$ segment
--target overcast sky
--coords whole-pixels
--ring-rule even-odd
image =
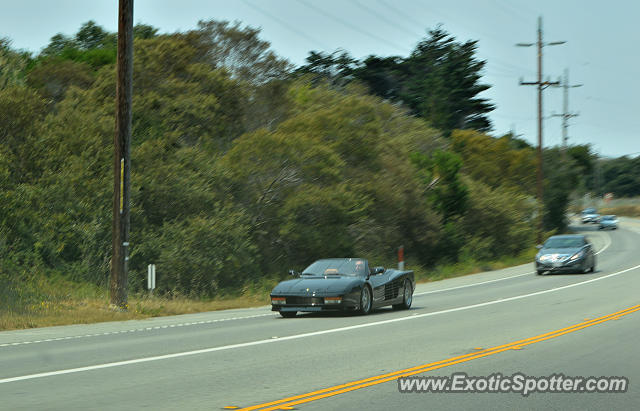
[[[569,110],[580,115],[570,119],[569,144],[589,144],[603,156],[640,155],[640,117],[636,113],[640,88],[636,75],[640,61],[638,19],[640,15],[640,2],[615,0],[603,1],[587,0],[577,1],[539,0],[534,2],[519,0],[225,0],[134,0],[134,22],[154,25],[162,34],[195,29],[199,20],[237,20],[247,25],[261,29],[261,38],[270,42],[275,53],[298,65],[303,64],[310,50],[331,52],[341,48],[360,60],[368,55],[387,56],[407,56],[428,30],[439,24],[459,41],[479,40],[478,57],[487,61],[483,81],[493,87],[482,94],[498,107],[489,115],[494,125],[493,135],[501,135],[513,129],[530,143],[537,144],[537,114],[536,86],[518,86],[521,77],[526,81],[536,81],[536,47],[515,47],[515,43],[536,41],[538,15],[543,17],[544,42],[567,41],[564,45],[544,47],[543,75],[555,81],[569,68],[571,85],[583,84],[569,91]],[[0,37],[9,37],[13,48],[39,52],[56,33],[74,35],[83,23],[93,20],[109,31],[116,32],[118,0],[1,0]],[[544,146],[561,145],[561,119],[550,115],[562,113],[562,88],[549,88],[544,93],[544,115],[549,117],[544,123]]]

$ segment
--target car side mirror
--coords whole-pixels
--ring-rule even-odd
[[[543,245],[539,245],[541,244],[537,245],[536,244],[536,249],[540,250],[541,249],[543,248]]]
[[[375,275],[380,274],[385,272],[385,268],[380,266],[381,267],[375,267],[373,273]]]
[[[294,276],[298,276],[298,274],[295,270],[291,269],[288,271],[289,275]]]

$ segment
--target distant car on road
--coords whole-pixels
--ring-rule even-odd
[[[359,258],[332,258],[318,260],[306,268],[299,274],[292,270],[288,273],[298,276],[298,278],[281,282],[271,291],[272,311],[277,311],[284,317],[294,317],[299,312],[334,311],[355,311],[366,315],[373,309],[391,304],[394,309],[410,309],[415,284],[413,271],[404,271],[380,267],[370,268],[367,260]]]
[[[613,215],[605,215],[600,218],[599,225],[599,229],[617,229],[618,227],[618,220],[617,216]]]
[[[589,271],[594,273],[596,264],[595,254],[592,246],[584,235],[557,235],[551,237],[542,245],[538,245],[539,251],[535,257],[535,266],[537,275],[541,275],[545,272],[576,272],[581,273]]]
[[[582,211],[581,215],[581,219],[583,224],[592,223],[598,223],[600,218],[600,216],[595,208],[587,208]]]

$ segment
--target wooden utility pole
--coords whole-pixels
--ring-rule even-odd
[[[573,117],[576,117],[580,114],[576,113],[569,113],[568,102],[569,98],[568,93],[569,88],[581,87],[582,84],[569,85],[569,70],[565,69],[564,73],[564,77],[562,85],[564,91],[563,96],[563,114],[553,114],[552,117],[562,117],[562,148],[564,152],[567,148],[568,134],[568,120]]]
[[[539,245],[542,241],[543,219],[543,162],[542,150],[543,144],[543,116],[542,91],[549,86],[559,84],[559,82],[542,81],[543,69],[542,63],[543,59],[543,47],[546,46],[564,44],[566,41],[560,41],[545,43],[543,42],[542,25],[542,16],[538,18],[537,43],[519,43],[515,46],[526,47],[537,45],[538,56],[537,61],[538,70],[536,82],[528,82],[520,81],[520,85],[536,85],[538,89],[538,136],[537,159],[537,191],[538,213],[538,222],[537,239]]]
[[[128,268],[129,226],[130,222],[129,209],[130,163],[130,148],[132,113],[133,35],[133,0],[119,0],[119,7],[117,51],[116,115],[116,123],[114,141],[114,185],[112,235],[112,252],[110,286],[110,304],[113,309],[122,310],[128,310]]]

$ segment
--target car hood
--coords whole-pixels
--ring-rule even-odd
[[[544,248],[540,250],[539,255],[539,256],[546,255],[554,254],[563,255],[572,255],[578,252],[583,248],[580,247],[576,247],[578,248]]]
[[[284,281],[278,284],[272,291],[272,295],[280,294],[295,295],[307,295],[315,293],[332,293],[347,292],[363,280],[355,277],[345,276],[329,276],[325,277],[303,277],[291,280]]]

